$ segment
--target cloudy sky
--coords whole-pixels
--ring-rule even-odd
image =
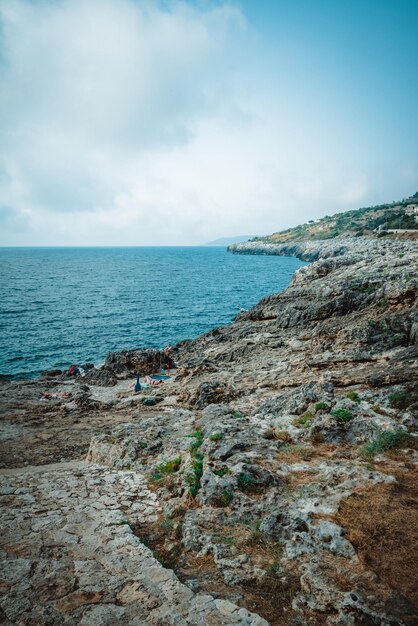
[[[268,0],[216,1],[126,0],[0,0],[0,245],[196,245],[221,236],[266,234],[330,213],[405,197],[418,190],[418,38],[416,32],[418,9],[417,0]]]

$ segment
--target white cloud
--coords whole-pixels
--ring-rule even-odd
[[[358,159],[359,131],[346,128],[333,107],[331,116],[314,93],[305,92],[302,99],[286,91],[286,80],[279,81],[280,89],[261,79],[267,59],[257,59],[261,48],[239,8],[232,4],[192,5],[188,3],[129,0],[0,0],[0,221],[3,227],[0,244],[83,244],[126,245],[199,243],[224,235],[245,233],[264,234],[339,208],[350,208],[362,203],[372,188],[373,172],[367,171],[368,152]],[[286,66],[276,62],[265,75],[286,76]]]

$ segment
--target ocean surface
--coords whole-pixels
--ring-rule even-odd
[[[100,366],[109,351],[142,347],[162,348],[167,344],[194,337],[215,327],[230,322],[240,309],[254,306],[261,297],[287,288],[294,270],[305,264],[297,259],[283,257],[234,255],[219,247],[150,247],[146,248],[0,248],[0,374],[15,377],[34,377],[44,369],[67,368],[70,364],[91,362]]]

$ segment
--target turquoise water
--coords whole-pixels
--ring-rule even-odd
[[[229,254],[224,248],[198,247],[160,248],[0,248],[0,335],[1,339],[0,374],[32,377],[46,369],[63,368],[74,362],[101,364],[109,351],[141,347],[161,348],[167,344],[194,337],[215,327],[229,322],[241,309],[255,305],[261,297],[286,288],[295,270],[304,264],[297,259],[272,256],[250,256]]]

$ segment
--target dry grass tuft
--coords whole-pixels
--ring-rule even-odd
[[[405,471],[396,475],[397,483],[389,485],[379,485],[355,493],[342,502],[336,521],[347,530],[347,537],[356,549],[365,567],[371,570],[377,575],[378,581],[401,593],[413,603],[418,605],[418,588],[416,584],[416,564],[418,560],[418,510],[417,469],[413,471]]]

